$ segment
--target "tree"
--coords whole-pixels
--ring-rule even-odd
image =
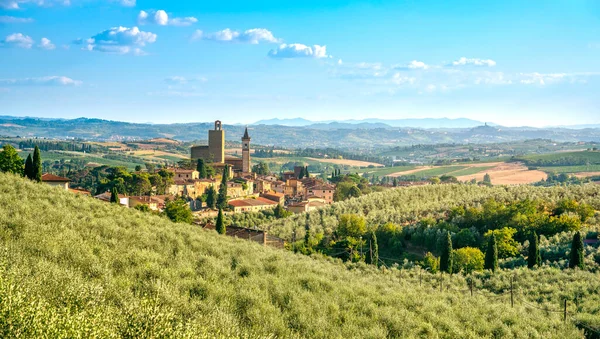
[[[340,216],[338,229],[336,231],[340,237],[349,237],[358,238],[366,233],[367,229],[366,226],[366,222],[363,216],[358,215],[354,214],[344,214]]]
[[[471,247],[465,247],[453,251],[453,257],[453,272],[461,272],[468,274],[474,271],[479,271],[483,270],[484,266],[484,256],[480,249]]]
[[[304,176],[307,178],[311,177],[310,176],[309,169],[308,171],[308,166],[305,166],[304,171]]]
[[[528,251],[529,255],[528,258],[528,268],[532,268],[537,265],[539,267],[541,264],[541,257],[539,247],[539,237],[536,232],[533,232],[530,239]]]
[[[450,233],[448,230],[447,234],[446,239],[441,250],[440,267],[440,271],[452,274],[453,265],[452,250],[453,252],[452,246],[452,242]]]
[[[505,227],[500,229],[492,230],[487,231],[484,235],[485,238],[489,238],[493,234],[495,234],[498,251],[498,256],[501,258],[507,258],[517,256],[519,253],[519,246],[518,242],[514,240],[514,236],[517,232],[516,228],[509,227]]]
[[[496,236],[493,232],[488,240],[488,244],[485,257],[485,263],[484,268],[489,270],[496,271],[498,267],[498,249],[496,241]]]
[[[179,222],[191,224],[193,220],[192,213],[187,204],[185,200],[181,199],[176,199],[172,201],[168,201],[165,205],[165,210],[164,212],[169,219],[174,222]]]
[[[136,173],[137,172],[140,172],[142,170],[142,166],[140,165],[136,165],[134,169]]]
[[[572,242],[570,257],[569,264],[569,268],[575,268],[577,267],[581,269],[585,268],[584,259],[584,246],[582,237],[580,232],[575,232]]]
[[[368,264],[372,264],[378,266],[379,256],[377,238],[375,231],[371,231],[369,241],[369,251],[366,259],[366,263]]]
[[[42,180],[42,163],[41,154],[40,150],[37,145],[36,145],[34,149],[33,157],[32,180],[39,182],[43,181]]]
[[[393,180],[393,187],[398,187],[398,181],[397,177],[394,177]]]
[[[31,154],[28,154],[28,156],[25,162],[24,175],[27,178],[31,180],[33,179],[33,162]]]
[[[260,161],[260,162],[252,167],[252,171],[257,174],[260,175],[267,175],[271,172],[270,171],[268,164],[263,161]]]
[[[486,185],[490,186],[492,185],[491,176],[487,173],[486,173],[483,178],[483,183]]]
[[[221,209],[223,209],[227,207],[227,191],[228,171],[228,167],[226,164],[223,170],[222,179],[222,180],[220,185],[216,203],[217,207]]]
[[[306,214],[305,231],[304,244],[307,249],[310,247],[310,214],[308,213]]]
[[[196,169],[199,173],[199,177],[200,179],[204,179],[207,178],[207,174],[206,165],[204,164],[204,160],[200,158],[200,159],[197,160],[197,164]]]
[[[206,191],[206,203],[208,208],[214,209],[216,206],[216,194],[217,194],[213,186],[209,186]]]
[[[216,228],[215,226],[216,231],[220,234],[226,234],[226,227],[224,223],[224,219],[222,210],[220,207],[219,210],[216,222]]]
[[[12,173],[14,174],[23,175],[24,165],[23,160],[18,154],[16,150],[12,145],[7,144],[2,147],[4,148],[0,153],[0,172]]]
[[[435,257],[431,252],[427,252],[422,262],[421,263],[422,267],[427,270],[434,274],[438,272],[439,267],[440,263],[439,258]]]
[[[116,187],[117,186],[113,186],[111,190],[111,194],[110,201],[112,203],[117,203],[117,205],[120,201],[118,194],[118,191]]]

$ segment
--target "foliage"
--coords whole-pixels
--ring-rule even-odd
[[[253,172],[259,175],[266,175],[270,174],[270,170],[268,165],[267,163],[263,161],[260,161],[252,167],[252,172]]]
[[[518,243],[514,240],[514,236],[518,230],[510,227],[505,227],[503,228],[494,230],[490,230],[484,234],[485,239],[489,239],[493,233],[495,238],[494,242],[497,244],[498,258],[504,258],[513,257],[519,253]]]
[[[171,221],[176,222],[191,224],[193,220],[193,217],[188,205],[185,200],[181,199],[174,199],[176,200],[167,201],[165,204],[164,213]]]
[[[498,249],[495,232],[491,234],[488,238],[488,243],[486,251],[485,258],[484,268],[493,272],[495,272],[498,268]]]
[[[534,231],[531,236],[531,238],[529,242],[528,255],[528,268],[532,268],[536,266],[540,267],[542,262],[541,258],[539,246],[539,236]]]
[[[227,191],[228,171],[228,167],[226,164],[223,169],[222,175],[222,179],[219,187],[218,194],[216,200],[216,206],[221,209],[223,209],[227,208]]]
[[[216,209],[217,193],[213,186],[209,186],[206,190],[206,203],[207,207],[211,209]]]
[[[175,224],[164,218],[108,204],[44,185],[36,185],[13,176],[0,174],[0,300],[11,300],[0,304],[0,337],[94,338],[205,338],[224,337],[237,338],[280,337],[335,338],[442,337],[446,338],[509,337],[571,338],[582,335],[573,325],[562,321],[561,314],[530,308],[519,300],[512,309],[505,296],[510,275],[517,275],[516,284],[524,300],[541,308],[556,309],[563,297],[573,298],[580,292],[579,312],[581,316],[592,313],[600,302],[600,279],[598,274],[582,271],[562,271],[555,269],[501,271],[493,276],[482,273],[474,276],[476,295],[471,297],[461,291],[467,288],[465,277],[459,274],[444,279],[444,291],[439,292],[437,276],[423,274],[423,286],[419,287],[419,271],[392,268],[376,269],[373,265],[349,264],[315,255],[308,257],[266,247],[245,240],[219,236],[193,225]],[[311,213],[311,224],[319,222],[318,213]]]
[[[9,144],[5,144],[3,147],[2,152],[0,152],[0,172],[17,174],[19,175],[23,175],[24,167],[23,159],[20,157],[13,146]]]
[[[440,271],[448,273],[453,273],[453,258],[452,253],[453,255],[452,242],[450,232],[446,232],[447,236],[446,235],[446,240],[442,245],[440,250],[441,254],[440,259]]]
[[[206,166],[203,159],[201,158],[200,157],[197,161],[197,164],[196,169],[199,173],[199,177],[200,179],[204,179],[208,177]]]
[[[584,246],[582,237],[580,232],[575,232],[572,242],[569,264],[569,268],[579,268],[583,269],[585,267],[584,256]]]
[[[226,232],[226,227],[224,223],[224,221],[223,212],[221,208],[219,208],[218,215],[216,221],[215,230],[220,234],[225,234]]]
[[[120,202],[119,195],[118,191],[116,187],[112,187],[111,192],[110,199],[110,203],[114,203],[119,204]]]
[[[337,230],[338,236],[343,237],[349,237],[358,238],[362,236],[367,232],[366,223],[365,219],[361,216],[353,214],[347,214],[340,216],[339,226]]]
[[[32,160],[31,175],[31,179],[37,182],[41,182],[42,180],[42,162],[40,150],[36,144],[34,151]]]
[[[457,273],[462,272],[468,274],[474,271],[480,271],[484,269],[484,256],[480,249],[471,247],[464,247],[453,251],[453,272]]]

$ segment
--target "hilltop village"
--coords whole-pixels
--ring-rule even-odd
[[[225,155],[225,132],[221,121],[215,121],[213,129],[208,131],[208,144],[192,146],[190,152],[190,161],[181,166],[154,169],[152,175],[163,178],[166,183],[162,193],[153,185],[151,191],[156,194],[138,195],[128,195],[107,191],[93,196],[99,200],[117,202],[125,207],[138,208],[143,207],[153,211],[163,211],[167,202],[177,199],[186,201],[196,220],[206,217],[213,217],[217,215],[216,200],[217,191],[222,190],[222,184],[226,183],[226,201],[219,204],[226,214],[261,211],[280,207],[294,213],[306,212],[333,203],[336,185],[310,175],[306,166],[295,166],[293,171],[287,171],[279,174],[254,172],[251,157],[251,138],[246,127],[242,139],[241,157]],[[47,173],[42,176],[42,181],[50,185],[59,186],[78,194],[93,195],[89,192],[69,187],[70,179]],[[147,175],[148,171],[140,170],[132,175]]]

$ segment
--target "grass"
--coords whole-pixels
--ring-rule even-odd
[[[417,167],[415,166],[395,166],[395,167],[373,168],[364,168],[357,171],[353,171],[351,170],[348,172],[352,173],[356,172],[361,173],[367,173],[370,175],[381,176],[385,176],[404,171],[412,170],[413,169]]]
[[[558,160],[564,158],[572,158],[583,159],[587,160],[592,164],[600,164],[600,151],[591,151],[583,150],[585,151],[565,152],[559,152],[544,154],[533,154],[521,156],[519,157],[528,160],[542,160],[549,161]]]
[[[481,295],[466,297],[464,276],[456,275],[447,279],[448,288],[438,292],[436,276],[426,274],[423,285],[419,287],[417,270],[380,269],[362,264],[343,264],[337,260],[305,256],[268,248],[243,240],[229,238],[191,225],[172,223],[164,218],[109,204],[41,184],[36,184],[10,175],[0,174],[0,302],[0,337],[205,338],[221,337],[402,338],[471,338],[490,337],[541,338],[571,338],[582,336],[572,323],[563,323],[560,315],[516,304],[512,309],[507,302]],[[598,285],[598,275],[582,272],[577,281]],[[588,301],[597,304],[597,294]],[[558,283],[550,286],[555,290],[561,287]],[[505,278],[493,285],[498,288]],[[490,280],[481,277],[480,284]]]
[[[454,175],[454,172],[456,172],[464,169],[468,167],[466,166],[443,166],[416,172],[410,174],[419,177],[423,177],[425,178],[445,175],[447,174]]]
[[[545,172],[550,173],[550,172],[559,174],[563,173],[567,173],[590,172],[595,172],[600,171],[600,165],[581,165],[579,166],[557,166],[543,167],[539,167],[540,170]]]

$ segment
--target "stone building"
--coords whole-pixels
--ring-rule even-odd
[[[208,163],[224,163],[225,159],[225,131],[223,130],[221,120],[215,121],[214,130],[208,130],[208,145],[198,146],[193,146],[191,149],[191,159],[202,159]]]

